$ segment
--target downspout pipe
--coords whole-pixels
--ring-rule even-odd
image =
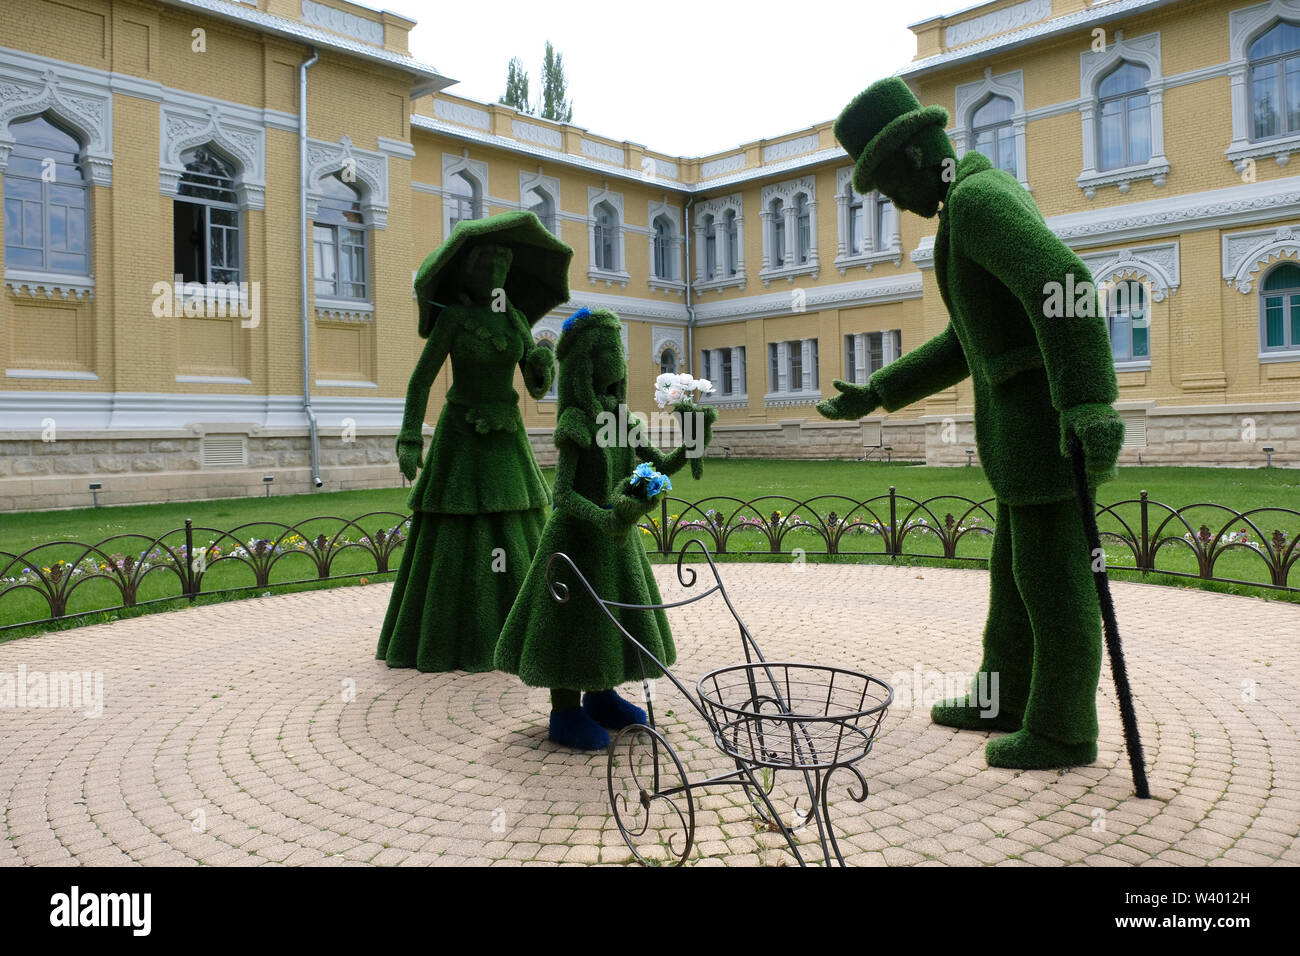
[[[300,236],[302,391],[303,408],[309,427],[312,481],[315,488],[323,487],[320,469],[318,422],[311,402],[311,382],[308,260],[307,205],[308,196],[307,119],[307,70],[318,61],[318,50],[313,46],[310,58],[299,65],[299,82]]]
[[[693,229],[691,219],[691,210],[694,200],[694,195],[690,195],[687,200],[684,216],[686,226],[684,239],[685,247],[685,302],[688,315],[687,334],[687,346],[688,350],[687,367],[691,374],[694,374],[694,365],[693,332],[695,324],[695,312],[692,302],[692,292],[693,274],[691,270],[691,250],[693,235]]]

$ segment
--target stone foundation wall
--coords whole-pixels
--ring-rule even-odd
[[[0,512],[86,507],[93,503],[89,483],[100,482],[100,505],[264,496],[263,475],[273,475],[272,495],[312,493],[309,438],[304,431],[249,429],[245,426],[165,431],[67,433],[45,442],[39,433],[0,433]],[[708,457],[903,460],[964,467],[967,449],[975,449],[972,419],[967,415],[881,421],[879,446],[866,447],[864,439],[874,438],[874,426],[853,422],[794,420],[755,425],[719,425]],[[1300,467],[1300,411],[1186,412],[1155,408],[1146,411],[1146,445],[1128,445],[1121,454],[1121,464],[1261,467],[1266,461],[1264,447],[1272,447],[1274,466]],[[322,491],[401,487],[392,432],[363,428],[347,442],[336,434],[319,436]],[[203,438],[238,438],[243,448],[242,465],[204,465]],[[554,466],[557,456],[549,429],[530,429],[527,438],[541,466]]]

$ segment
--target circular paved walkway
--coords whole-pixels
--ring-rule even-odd
[[[389,668],[372,657],[391,586],[374,585],[242,601],[100,625],[0,645],[0,676],[77,670],[103,673],[103,715],[46,707],[0,708],[0,864],[375,864],[625,862],[630,858],[606,806],[606,756],[567,753],[546,742],[547,694],[500,674],[427,674]],[[1108,668],[1099,691],[1102,734],[1097,765],[1065,772],[989,770],[982,756],[987,735],[934,726],[925,707],[892,709],[864,766],[872,788],[866,803],[854,803],[838,782],[831,807],[843,850],[852,864],[1300,864],[1300,606],[1119,582],[1114,590],[1149,761],[1153,801],[1134,800]],[[726,565],[721,569],[736,604],[770,659],[808,660],[867,670],[879,676],[970,670],[977,664],[988,577],[981,571],[861,566]],[[732,790],[701,799],[693,861],[713,865],[789,865],[793,857]],[[671,613],[679,650],[678,675],[692,687],[698,674],[741,659],[726,609],[712,599]],[[661,681],[657,689],[662,728],[694,778],[726,768],[700,718]],[[778,777],[779,806],[793,815],[795,788]],[[670,567],[658,567],[666,598],[679,593]],[[800,834],[816,858],[811,826]]]

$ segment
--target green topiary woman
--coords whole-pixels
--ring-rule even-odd
[[[501,632],[495,658],[497,669],[517,674],[527,685],[551,688],[550,740],[578,750],[605,749],[610,739],[605,729],[646,722],[645,711],[620,697],[613,687],[643,677],[635,649],[609,622],[604,613],[562,569],[555,577],[570,586],[571,600],[561,605],[553,599],[547,581],[547,561],[553,552],[567,553],[601,598],[629,604],[659,604],[660,596],[636,524],[655,504],[630,492],[626,483],[640,459],[666,475],[676,473],[690,458],[686,443],[667,455],[640,439],[636,420],[628,416],[628,433],[611,437],[605,422],[617,420],[620,405],[626,404],[627,370],[618,317],[609,310],[581,310],[566,322],[559,343],[559,415],[553,440],[560,452],[555,480],[555,504],[525,582]],[[667,666],[675,662],[675,646],[663,611],[613,609],[622,626]],[[676,408],[704,422],[701,455],[709,441],[716,410],[681,401]]]
[[[410,380],[397,451],[400,468],[407,479],[415,479],[423,444],[421,431],[430,387],[443,364],[450,356],[453,378],[421,473],[411,492],[412,524],[379,641],[377,656],[393,667],[415,667],[422,671],[490,671],[497,637],[527,571],[551,505],[550,495],[531,451],[513,387],[514,369],[521,369],[528,392],[538,399],[549,389],[554,377],[554,354],[548,343],[534,344],[530,325],[568,298],[567,271],[573,250],[549,233],[532,212],[513,212],[458,224],[445,243],[428,256],[415,277],[420,335],[428,340]]]
[[[1087,267],[1049,230],[1028,193],[1015,179],[972,150],[958,162],[945,132],[947,112],[938,106],[923,107],[900,78],[888,78],[870,86],[845,109],[835,124],[835,136],[856,161],[854,188],[862,194],[878,189],[901,208],[939,220],[934,246],[934,273],[951,322],[941,334],[873,374],[865,386],[834,382],[842,394],[821,403],[818,410],[829,418],[856,419],[881,406],[893,412],[971,376],[974,388],[976,437],[982,464],[999,503],[990,564],[990,601],[980,673],[999,674],[998,710],[970,697],[938,704],[931,710],[934,722],[963,729],[1002,729],[1013,733],[990,741],[986,751],[990,766],[1040,768],[1089,764],[1097,757],[1096,698],[1101,659],[1101,622],[1088,548],[1066,454],[1071,432],[1080,438],[1092,484],[1111,476],[1123,441],[1123,422],[1111,404],[1118,395],[1106,324],[1093,292],[1064,318],[1045,309],[1045,299],[1067,288],[1092,290]]]

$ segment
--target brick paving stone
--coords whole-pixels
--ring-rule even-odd
[[[426,674],[387,667],[371,658],[392,585],[382,584],[208,606],[42,635],[0,645],[0,669],[102,671],[111,703],[98,719],[45,708],[0,710],[0,864],[169,865],[625,865],[633,860],[608,810],[605,754],[570,754],[545,741],[546,694],[503,674]],[[932,725],[924,708],[897,709],[886,718],[871,755],[861,764],[872,793],[862,805],[849,800],[843,776],[831,787],[831,816],[845,856],[854,865],[1300,865],[1300,649],[1294,642],[1300,610],[1289,604],[1116,581],[1113,593],[1125,632],[1155,801],[1134,800],[1112,690],[1104,673],[1099,695],[1100,761],[1092,767],[1018,773],[985,766],[986,735]],[[923,577],[885,566],[813,565],[792,590],[778,565],[727,564],[721,569],[734,602],[770,657],[839,665],[877,673],[970,670],[979,659],[989,579],[980,570],[928,569]],[[780,835],[764,830],[739,789],[696,794],[692,865],[790,865],[794,860]],[[721,603],[711,600],[671,611],[678,647],[677,674],[685,684],[742,656]],[[665,685],[659,725],[694,779],[731,770],[694,710]],[[1257,672],[1267,660],[1267,699],[1242,705],[1221,675]],[[772,799],[785,820],[808,806],[802,779],[779,773]],[[862,639],[865,609],[892,635],[887,645]],[[650,829],[642,852],[663,860],[670,829]],[[670,566],[655,568],[666,600],[684,596]],[[336,692],[339,674],[356,675],[357,698],[345,704]],[[821,860],[812,826],[797,834],[806,860]],[[193,832],[196,809],[206,814],[206,832]]]

